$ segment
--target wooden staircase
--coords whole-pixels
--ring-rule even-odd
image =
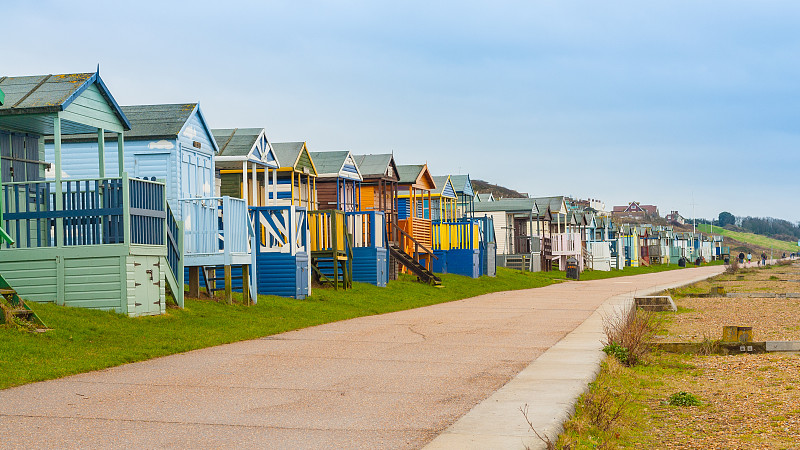
[[[0,323],[7,323],[12,322],[15,318],[22,321],[26,322],[35,327],[47,328],[42,321],[24,302],[18,295],[16,291],[12,288],[4,278],[0,274],[0,296],[3,300],[0,304],[0,309],[2,309],[2,315],[0,315]]]
[[[397,261],[406,267],[420,279],[420,281],[436,286],[442,285],[441,279],[428,269],[402,250],[400,247],[392,243],[389,246],[390,255]]]

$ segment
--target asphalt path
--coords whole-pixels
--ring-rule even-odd
[[[602,280],[561,283],[537,289],[496,293],[417,309],[342,321],[258,339],[189,352],[0,391],[0,447],[9,448],[306,448],[419,448],[426,445],[521,372],[590,317],[610,298],[651,291],[655,286],[678,285],[722,272],[721,265]],[[594,354],[585,358],[595,365]]]

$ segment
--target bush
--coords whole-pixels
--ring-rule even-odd
[[[680,391],[671,395],[668,400],[668,404],[672,406],[679,406],[683,407],[692,406],[700,406],[701,402],[695,395],[684,391]]]
[[[606,339],[602,344],[617,352],[615,345],[625,351],[625,361],[618,357],[623,364],[633,367],[649,350],[648,342],[655,332],[659,329],[661,322],[656,315],[648,311],[640,311],[633,308],[618,310],[616,314],[604,318],[603,328]]]
[[[612,343],[606,346],[602,349],[607,355],[615,357],[620,363],[628,365],[628,349],[622,346],[615,342]]]

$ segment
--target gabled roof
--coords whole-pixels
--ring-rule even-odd
[[[178,104],[128,105],[120,107],[130,121],[131,129],[124,134],[125,141],[139,140],[176,139],[185,131],[193,114],[197,114],[204,131],[208,136],[213,152],[218,152],[219,148],[200,108],[198,103],[182,103]],[[61,138],[63,142],[79,142],[96,140],[96,134],[79,134]],[[107,139],[113,137],[109,134],[105,135]]]
[[[98,73],[76,73],[74,74],[44,75],[13,77],[0,76],[0,88],[5,94],[5,100],[0,107],[0,117],[40,114],[50,114],[64,111],[90,87],[96,85],[99,93],[107,103],[114,115],[121,125],[123,130],[129,130],[131,126],[130,122],[117,103],[100,77]],[[38,130],[42,134],[52,134],[52,123],[49,129]],[[78,127],[74,133],[88,132]]]
[[[398,169],[392,154],[369,154],[365,155],[353,155],[356,162],[361,173],[364,178],[380,178],[385,177],[399,181]]]
[[[302,141],[300,142],[272,143],[272,148],[278,160],[281,164],[281,168],[290,167],[298,171],[303,171],[298,165],[304,154],[308,157],[310,164],[309,171],[312,171],[315,176],[318,172],[307,148],[306,142]]]
[[[432,190],[436,189],[436,185],[428,169],[427,164],[421,165],[398,165],[399,183],[403,185],[408,185],[415,188],[427,190]]]
[[[230,168],[241,169],[241,163],[246,161],[276,169],[280,164],[267,139],[265,129],[261,128],[236,128],[232,129],[215,129],[211,131],[219,149],[215,159],[218,163],[216,168]]]
[[[528,198],[508,198],[506,199],[500,199],[490,202],[477,202],[475,205],[475,212],[491,212],[502,211],[510,213],[518,213],[531,214],[535,217],[547,217],[547,210],[543,211],[539,209],[539,206],[534,199]]]
[[[456,193],[460,195],[464,195],[470,197],[474,197],[475,195],[472,187],[470,178],[468,174],[464,175],[451,175],[450,178]]]
[[[448,174],[444,176],[434,176],[433,178],[436,188],[432,193],[443,197],[450,198],[457,198],[457,197],[453,184],[452,186],[451,178]]]
[[[480,202],[486,202],[495,201],[493,194],[491,192],[487,193],[480,193],[476,194],[476,199]]]
[[[559,212],[565,204],[565,200],[564,196],[552,196],[550,197],[539,197],[533,198],[536,202],[540,210],[547,208],[553,213]]]
[[[327,151],[325,152],[310,152],[311,157],[317,170],[318,177],[323,178],[345,178],[362,181],[363,177],[355,160],[349,151]]]

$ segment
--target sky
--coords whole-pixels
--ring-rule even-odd
[[[738,216],[769,216],[800,222],[800,31],[800,2],[772,0],[681,1],[495,1],[424,2],[330,1],[180,2],[140,0],[136,2],[36,1],[3,0],[0,76],[93,72],[99,63],[101,76],[120,105],[198,102],[212,128],[264,127],[271,142],[307,141],[310,151],[349,150],[356,154],[394,152],[397,164],[428,164],[434,175],[465,174],[536,196],[565,195],[603,200],[609,208],[633,201],[657,205],[663,215],[676,209],[685,217],[714,217],[724,210]]]

